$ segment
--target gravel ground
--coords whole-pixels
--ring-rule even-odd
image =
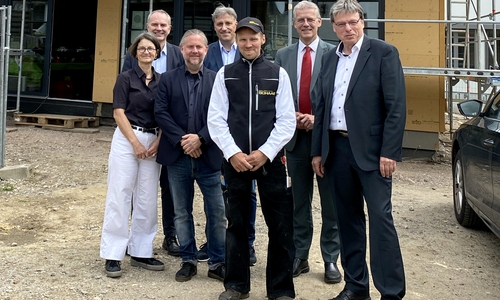
[[[86,133],[46,130],[29,126],[9,126],[6,141],[6,166],[30,164],[34,175],[26,180],[3,179],[0,183],[0,299],[215,299],[223,289],[222,283],[207,277],[207,267],[204,262],[198,265],[198,274],[189,282],[179,283],[174,280],[175,273],[179,269],[180,259],[168,256],[161,248],[161,233],[156,237],[154,247],[157,258],[166,263],[165,272],[156,272],[131,267],[127,256],[123,263],[124,275],[119,279],[107,278],[104,271],[104,262],[99,256],[99,245],[106,190],[107,160],[113,128],[99,127],[99,133]],[[451,167],[448,149],[444,148],[436,157],[435,162],[424,160],[406,160],[398,165],[398,171],[394,174],[393,208],[395,220],[401,243],[407,276],[407,299],[498,299],[500,274],[499,239],[490,232],[470,230],[458,226],[454,218],[452,202]],[[310,258],[311,271],[294,279],[298,299],[330,299],[342,290],[343,284],[327,285],[322,281],[323,265],[320,254],[318,230],[316,230]],[[250,299],[265,299],[265,268],[267,235],[262,214],[258,209],[256,250],[258,261],[256,266],[251,268],[252,284]],[[204,242],[203,230],[205,221],[202,209],[202,200],[198,192],[194,210],[198,244]],[[319,228],[320,220],[319,201],[315,193],[314,206],[315,229]],[[371,295],[374,300],[381,297],[372,285]],[[444,147],[450,143],[444,139]]]

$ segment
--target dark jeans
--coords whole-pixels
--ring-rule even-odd
[[[162,218],[163,230],[164,236],[168,238],[177,236],[176,235],[174,220],[175,215],[173,201],[170,190],[169,185],[168,174],[166,165],[161,167],[160,181],[162,206]]]
[[[262,210],[268,229],[269,240],[266,271],[266,279],[267,297],[272,298],[283,296],[295,297],[292,273],[295,250],[293,239],[293,199],[287,192],[285,167],[278,156],[272,163],[268,162],[256,172],[237,172],[228,161],[223,163],[224,174],[227,185],[226,213],[228,221],[228,227],[226,231],[226,274],[224,282],[225,289],[232,289],[244,293],[250,292],[250,273],[248,244],[249,202],[253,179],[257,180]]]

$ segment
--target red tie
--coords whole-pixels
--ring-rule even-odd
[[[302,113],[311,114],[311,109],[310,90],[311,80],[312,62],[310,53],[311,49],[308,45],[305,48],[306,51],[303,56],[302,64],[300,81],[299,102],[299,111]]]

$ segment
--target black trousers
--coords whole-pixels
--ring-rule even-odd
[[[170,190],[168,177],[167,166],[162,166],[160,176],[160,181],[162,209],[162,220],[164,236],[168,238],[177,236],[176,235],[174,220],[175,215],[173,201]]]
[[[392,178],[386,178],[382,177],[379,170],[367,171],[361,169],[357,164],[350,147],[349,138],[338,134],[330,134],[330,153],[325,166],[327,177],[334,189],[334,200],[341,242],[341,261],[345,275],[346,288],[362,295],[369,295],[369,274],[366,261],[366,220],[364,208],[365,202],[367,207],[369,223],[370,264],[374,285],[381,294],[381,299],[402,299],[405,294],[405,279],[403,263],[398,237],[394,225],[392,214],[391,194],[392,190]]]
[[[228,220],[228,227],[226,231],[226,271],[224,285],[226,289],[232,289],[244,293],[250,292],[250,275],[248,241],[249,205],[251,189],[253,179],[257,180],[258,188],[262,210],[268,229],[269,240],[266,271],[266,279],[267,297],[272,298],[283,296],[295,297],[293,278],[293,260],[295,256],[295,250],[293,240],[293,200],[286,187],[286,174],[285,165],[281,162],[281,158],[277,157],[273,162],[268,162],[257,171],[237,172],[228,161],[223,163],[224,175],[227,185],[226,215]]]

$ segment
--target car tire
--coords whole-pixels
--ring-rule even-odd
[[[469,204],[467,198],[465,194],[465,187],[463,167],[461,155],[461,151],[459,150],[456,155],[453,164],[453,190],[454,208],[455,216],[459,224],[465,227],[476,228],[483,224],[481,220],[476,213]]]

